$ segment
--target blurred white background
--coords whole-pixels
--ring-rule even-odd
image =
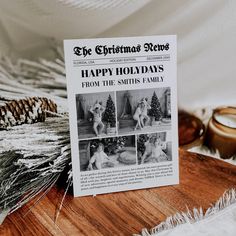
[[[63,39],[78,38],[131,36],[142,35],[176,34],[178,38],[178,86],[179,106],[187,108],[191,108],[203,106],[236,104],[236,25],[236,0],[124,0],[10,0],[0,0],[0,55],[7,55],[13,58],[21,57],[36,58],[49,56],[50,43],[49,39],[54,38],[61,45]]]

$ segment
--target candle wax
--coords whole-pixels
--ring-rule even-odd
[[[231,128],[236,128],[236,114],[215,114],[215,119],[220,123]]]

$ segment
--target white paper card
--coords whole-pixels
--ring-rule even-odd
[[[94,195],[98,194],[170,185],[179,183],[178,156],[177,109],[177,90],[176,41],[176,36],[171,35],[167,36],[159,36],[93,39],[65,40],[64,45],[68,94],[70,129],[73,175],[74,196]]]

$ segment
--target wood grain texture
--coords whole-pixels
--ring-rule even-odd
[[[30,203],[8,217],[0,228],[0,235],[8,236],[12,235],[16,236],[21,235],[58,235],[68,235],[103,236],[130,235],[140,232],[142,228],[149,228],[153,227],[162,221],[168,216],[174,214],[178,211],[186,211],[186,207],[190,208],[202,206],[205,210],[220,197],[227,189],[236,187],[236,166],[212,158],[197,154],[193,154],[180,149],[180,185],[148,189],[108,194],[78,198],[74,198],[70,195],[66,196],[65,202],[56,225],[54,220],[56,209],[62,197],[63,192],[54,188],[24,217],[32,203]]]

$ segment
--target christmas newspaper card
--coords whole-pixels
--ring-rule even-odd
[[[74,196],[80,196],[91,195],[176,184],[179,182],[178,163],[177,105],[176,54],[176,36],[160,36],[92,39],[72,40],[64,40],[64,46],[68,95],[71,145],[73,174]]]

